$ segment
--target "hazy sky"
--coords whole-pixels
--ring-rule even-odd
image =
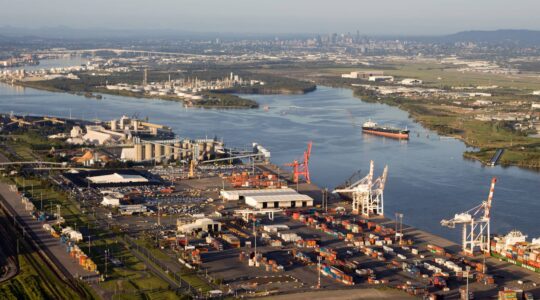
[[[158,29],[174,29],[186,31],[219,32],[279,33],[354,32],[358,29],[362,34],[439,34],[474,29],[540,29],[540,0],[360,0],[182,0],[0,0],[0,26],[31,27],[29,28],[64,26],[77,28]]]

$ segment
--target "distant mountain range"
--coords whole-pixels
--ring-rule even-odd
[[[523,46],[536,45],[540,45],[540,31],[530,30],[515,30],[503,29],[505,30],[485,31],[465,31],[441,37],[444,41],[451,42],[470,42],[494,44],[513,43]]]

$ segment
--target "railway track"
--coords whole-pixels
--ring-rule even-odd
[[[17,253],[17,249],[12,249],[17,242],[16,237],[22,236],[19,244],[22,251],[18,253],[23,256],[30,265],[34,268],[41,280],[43,280],[57,299],[63,298],[65,293],[60,292],[68,288],[72,290],[82,299],[89,299],[89,294],[71,275],[61,264],[53,262],[57,259],[47,254],[36,242],[36,241],[29,237],[30,233],[23,228],[21,223],[17,220],[4,204],[5,199],[0,196],[1,207],[0,212],[0,235],[5,239],[3,244],[11,249],[12,253]],[[16,225],[7,220],[15,220]],[[36,254],[43,263],[43,264],[38,261]],[[50,277],[51,273],[58,281]],[[62,285],[58,286],[58,282],[64,283]]]

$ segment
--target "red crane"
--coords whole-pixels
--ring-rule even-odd
[[[309,169],[309,161],[311,153],[312,144],[311,140],[308,144],[307,150],[304,152],[303,157],[303,162],[299,162],[298,160],[294,160],[292,163],[288,163],[284,166],[288,166],[293,168],[293,176],[294,174],[293,181],[296,183],[300,182],[299,181],[300,176],[303,176],[305,180],[307,183],[311,183]]]

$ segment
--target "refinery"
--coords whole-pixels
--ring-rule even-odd
[[[152,264],[151,272],[168,283],[177,292],[194,298],[253,297],[275,296],[308,291],[347,289],[354,292],[384,287],[390,290],[396,298],[421,297],[428,299],[532,299],[540,280],[540,239],[526,240],[527,236],[518,231],[499,236],[490,231],[492,203],[497,201],[496,184],[505,185],[494,177],[486,188],[486,200],[476,199],[477,206],[441,221],[441,225],[463,231],[460,245],[403,223],[403,214],[385,215],[384,194],[393,166],[385,166],[380,174],[375,174],[375,164],[385,163],[371,161],[366,172],[358,172],[332,190],[320,188],[311,182],[310,162],[318,146],[309,141],[303,153],[291,153],[290,163],[276,165],[271,162],[271,152],[255,140],[245,147],[231,147],[218,138],[179,137],[170,127],[133,116],[98,122],[45,116],[22,116],[8,114],[1,117],[3,133],[8,134],[6,154],[2,154],[2,176],[13,178],[12,183],[1,183],[3,213],[12,218],[17,218],[16,229],[36,235],[35,245],[43,256],[53,261],[60,276],[79,279],[98,289],[116,276],[126,263],[121,256],[132,255],[142,262]],[[47,160],[25,161],[20,152],[8,152],[19,144],[8,136],[23,136],[29,132],[40,133],[39,139],[56,146],[44,148]],[[39,183],[34,178],[46,178],[60,191],[70,197],[49,204],[34,189]],[[72,212],[79,209],[93,226],[84,225]],[[116,231],[117,237],[113,240],[98,233]]]

